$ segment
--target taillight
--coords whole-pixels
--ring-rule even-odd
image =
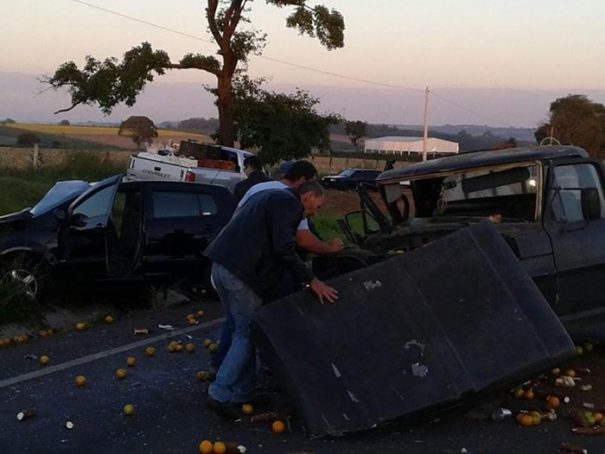
[[[189,182],[195,182],[195,180],[196,178],[194,173],[190,171],[187,171],[185,175],[185,177],[184,181]]]

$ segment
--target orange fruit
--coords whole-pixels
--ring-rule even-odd
[[[75,378],[75,385],[80,388],[85,386],[87,382],[86,376],[80,375],[76,377]]]
[[[552,409],[555,409],[559,407],[560,405],[560,399],[556,396],[548,396],[546,400],[547,406]]]
[[[128,356],[126,362],[128,367],[132,367],[135,366],[136,362],[136,357],[132,356]]]
[[[180,352],[184,350],[184,346],[180,343],[176,345],[176,350],[175,350],[176,352]]]
[[[204,347],[208,348],[213,342],[209,339],[205,339],[203,342]]]
[[[115,371],[115,377],[118,379],[122,379],[126,377],[127,373],[126,369],[120,368]]]
[[[215,454],[225,454],[227,449],[225,443],[218,441],[214,443],[212,452]]]
[[[522,414],[517,415],[517,422],[521,425],[525,427],[528,427],[533,425],[533,419],[531,415],[524,413],[520,413]]]
[[[156,353],[156,351],[154,347],[147,347],[145,350],[145,355],[149,357],[154,357]]]
[[[87,327],[86,323],[82,322],[77,322],[75,326],[76,330],[81,331],[85,330]]]
[[[176,352],[177,350],[178,342],[174,341],[172,341],[168,344],[167,348],[169,352]]]
[[[568,369],[565,371],[565,375],[569,377],[574,378],[576,375],[576,373],[574,369]]]
[[[577,346],[576,345],[575,350],[576,355],[582,355],[583,353],[584,352],[582,347],[581,346]]]
[[[522,398],[524,395],[524,390],[521,388],[516,388],[514,391],[514,396],[517,398]]]
[[[196,379],[200,381],[205,381],[207,380],[209,375],[207,371],[201,370],[196,373]]]
[[[198,450],[200,454],[211,454],[213,451],[213,443],[208,440],[204,440],[199,443]]]
[[[557,376],[560,375],[561,371],[560,368],[556,367],[556,368],[551,369],[551,371],[550,371],[553,376]]]
[[[285,425],[281,420],[277,420],[272,423],[272,432],[275,434],[280,434],[284,432],[285,430]]]
[[[192,325],[191,326],[199,324],[198,323],[198,321],[194,318],[191,318],[187,319],[187,321],[188,325]]]
[[[197,316],[200,317],[202,317],[204,315],[204,311],[202,310],[198,310],[197,312]]]
[[[248,415],[253,413],[253,406],[250,404],[243,404],[241,408],[242,413]]]
[[[212,353],[216,352],[218,349],[218,344],[216,343],[211,343],[208,347],[209,352]]]
[[[111,315],[107,315],[104,320],[105,322],[105,323],[109,324],[113,323],[114,320],[112,316]]]
[[[524,391],[524,395],[523,395],[526,400],[532,400],[534,397],[534,393],[532,389],[527,389],[529,390]]]
[[[187,343],[185,346],[185,350],[190,353],[196,352],[195,351],[195,345],[192,343]]]
[[[133,414],[134,412],[134,405],[130,404],[126,404],[123,408],[123,414],[129,416]]]
[[[47,337],[48,334],[46,330],[39,330],[38,335],[41,337]]]
[[[48,364],[50,359],[49,358],[47,355],[42,355],[39,359],[39,361],[40,365],[44,366]]]
[[[535,425],[539,425],[542,421],[540,413],[536,411],[529,412],[532,419],[532,424]]]
[[[597,412],[593,414],[593,416],[596,423],[602,423],[603,419],[604,421],[604,417],[603,413]]]

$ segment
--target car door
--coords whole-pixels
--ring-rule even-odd
[[[545,227],[551,239],[557,272],[557,297],[554,310],[565,319],[577,318],[604,308],[601,285],[605,280],[605,201],[602,177],[598,163],[591,162],[565,163],[549,168],[549,190],[546,197]],[[593,195],[599,198],[600,214],[589,218],[582,203],[582,191],[591,188],[596,189]]]
[[[225,188],[202,185],[188,185],[179,187],[148,187],[148,197],[150,201],[146,209],[146,218],[144,247],[142,259],[143,270],[149,275],[166,275],[183,276],[194,272],[202,259],[202,254],[209,242],[227,221],[225,210],[227,208],[217,195],[224,192],[231,196]]]
[[[96,183],[93,187],[77,198],[68,208],[66,223],[60,228],[59,237],[59,249],[61,265],[73,275],[86,279],[95,279],[105,277],[107,270],[109,236],[115,233],[115,228],[111,225],[109,218],[117,189],[122,177],[120,174]]]

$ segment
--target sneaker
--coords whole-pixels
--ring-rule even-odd
[[[242,402],[233,402],[239,405],[246,403],[254,405],[262,405],[271,403],[271,396],[269,393],[257,390],[253,392],[251,396],[246,400]]]
[[[237,406],[236,406],[230,402],[221,402],[209,396],[207,397],[206,403],[206,407],[216,412],[220,416],[226,419],[236,420],[242,417],[242,416]]]

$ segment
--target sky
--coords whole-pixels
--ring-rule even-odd
[[[269,88],[279,91],[292,91],[299,86],[321,99],[320,110],[344,115],[347,119],[392,124],[421,124],[423,119],[425,87],[429,87],[429,123],[434,124],[479,124],[534,127],[546,119],[549,103],[570,93],[586,94],[592,101],[605,103],[605,33],[601,27],[605,14],[604,0],[507,0],[325,0],[326,6],[339,10],[345,18],[345,48],[328,52],[318,41],[284,27],[288,9],[280,9],[259,0],[250,2],[252,26],[267,33],[268,40],[262,56],[250,58],[249,75],[269,78]],[[120,58],[125,51],[145,41],[168,52],[174,62],[187,53],[215,54],[216,46],[206,32],[203,0],[21,0],[4,2],[0,19],[0,42],[4,44],[0,61],[0,119],[9,117],[19,121],[57,121],[64,118],[74,121],[117,121],[129,115],[147,115],[156,121],[217,116],[212,97],[201,88],[203,84],[215,84],[214,76],[198,70],[174,70],[150,83],[133,108],[117,107],[112,117],[105,117],[98,108],[83,106],[58,116],[52,112],[71,104],[64,90],[54,92],[38,82],[41,77],[52,74],[61,63],[72,60],[81,66],[87,54],[102,59],[112,56]]]

